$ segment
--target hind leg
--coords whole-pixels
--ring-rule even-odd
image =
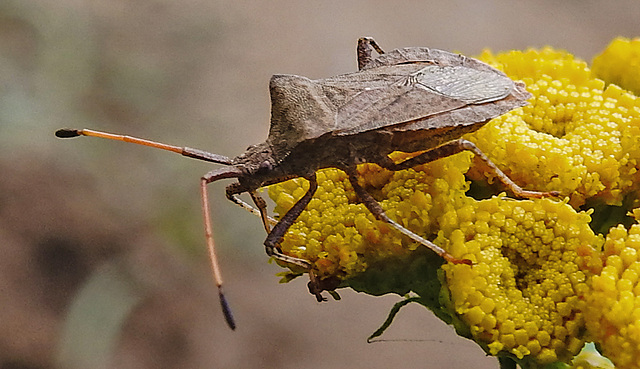
[[[375,50],[379,55],[384,54],[384,52],[378,45],[373,38],[369,37],[363,37],[358,40],[357,50],[358,64],[358,69],[360,70],[372,60],[372,51]]]

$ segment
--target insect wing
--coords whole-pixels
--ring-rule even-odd
[[[379,56],[363,67],[362,70],[373,69],[383,66],[396,66],[406,64],[428,63],[443,66],[462,66],[472,69],[496,73],[504,76],[504,73],[477,59],[467,57],[463,55],[441,50],[422,47],[410,47],[406,48],[395,49]]]
[[[496,73],[481,71],[460,66],[450,67],[429,66],[408,77],[406,82],[415,85],[416,89],[422,88],[427,90],[431,90],[447,97],[463,101],[467,104],[480,104],[500,100],[508,96],[515,85],[509,78]]]
[[[478,70],[462,66],[444,66],[417,63],[375,68],[353,74],[355,80],[361,84],[362,77],[357,74],[369,74],[367,79],[378,80],[377,85],[366,86],[343,101],[342,105],[337,107],[336,122],[338,129],[333,132],[337,135],[350,135],[422,120],[473,105],[485,104],[504,99],[510,95],[515,86],[513,81],[497,71]],[[475,120],[469,121],[451,122],[455,125],[464,125],[479,122]],[[479,121],[487,120],[486,114],[477,114]],[[431,120],[435,128],[438,124],[438,120]],[[408,71],[406,67],[413,67],[413,71]],[[523,104],[514,104],[512,109]],[[350,75],[344,75],[342,79]]]

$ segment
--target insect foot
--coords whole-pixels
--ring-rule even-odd
[[[307,285],[310,293],[315,296],[318,302],[323,302],[328,300],[322,296],[322,292],[327,291],[334,292],[341,282],[340,279],[334,277],[330,277],[323,279],[317,278],[314,271],[310,269],[309,275],[310,280]],[[339,295],[335,294],[335,295],[332,294],[335,299],[339,299]]]
[[[228,325],[234,329],[235,323],[222,289],[222,276],[216,255],[207,188],[210,183],[225,179],[236,180],[225,190],[228,199],[259,216],[268,234],[264,243],[266,253],[284,263],[308,271],[310,280],[309,290],[320,301],[324,300],[320,293],[338,288],[339,282],[325,275],[321,279],[314,261],[280,250],[283,238],[313,198],[318,188],[317,171],[326,168],[336,168],[343,171],[361,203],[380,221],[384,222],[390,229],[431,250],[448,262],[459,264],[471,264],[470,260],[455,256],[426,238],[410,230],[403,220],[389,217],[380,204],[359,182],[357,164],[372,163],[394,171],[411,168],[468,150],[480,157],[517,197],[547,197],[555,194],[523,190],[505,175],[471,143],[461,138],[464,134],[476,131],[492,119],[527,104],[530,95],[522,83],[517,83],[498,70],[478,60],[445,51],[420,47],[401,48],[385,53],[372,38],[360,38],[357,48],[358,71],[318,80],[292,75],[273,75],[269,86],[272,106],[269,134],[265,142],[253,146],[235,159],[197,149],[165,144],[145,139],[85,129],[60,129],[55,135],[60,138],[91,136],[138,144],[169,151],[199,160],[224,165],[201,176],[200,187],[206,241],[213,274]],[[293,179],[304,178],[309,188],[276,222],[268,213],[266,203],[256,191],[260,188]],[[388,156],[394,152],[423,153],[404,162],[396,163]],[[248,192],[256,208],[237,197]]]

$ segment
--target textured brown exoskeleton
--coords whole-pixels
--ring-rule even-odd
[[[235,324],[222,290],[222,280],[215,255],[206,185],[219,179],[236,178],[237,182],[227,186],[226,193],[228,199],[260,216],[268,235],[264,243],[267,254],[281,261],[299,266],[309,271],[309,291],[322,301],[321,291],[336,288],[331,282],[317,279],[308,261],[286,255],[278,248],[282,238],[312,198],[317,188],[316,171],[330,166],[345,171],[359,199],[376,218],[387,223],[405,235],[431,249],[449,262],[471,264],[469,260],[455,258],[440,247],[405,228],[388,217],[380,205],[358,182],[356,167],[359,163],[374,163],[394,171],[405,169],[468,150],[483,160],[494,173],[517,197],[538,198],[557,194],[523,190],[502,173],[474,144],[459,137],[481,127],[491,119],[524,105],[530,96],[522,83],[514,82],[503,73],[478,60],[440,50],[416,47],[397,49],[385,54],[371,38],[360,38],[357,50],[359,71],[315,81],[297,75],[273,75],[270,84],[272,107],[270,132],[266,142],[251,147],[243,154],[233,159],[191,148],[168,145],[142,139],[90,130],[61,129],[55,133],[59,137],[94,136],[141,144],[176,152],[189,157],[225,165],[204,175],[201,179],[201,190],[206,236],[213,271],[227,322],[233,330]],[[305,195],[277,222],[267,215],[266,203],[256,189],[297,177],[305,177],[309,182],[309,188]],[[393,162],[387,155],[395,151],[412,152],[427,151],[400,163]],[[258,209],[242,201],[237,195],[248,192]],[[374,49],[381,55],[374,59],[371,54]]]

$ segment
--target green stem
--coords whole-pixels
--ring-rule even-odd
[[[420,297],[411,297],[394,304],[387,318],[383,324],[373,333],[367,338],[367,342],[371,343],[374,338],[378,337],[383,334],[386,329],[390,326],[393,320],[401,308],[408,304],[412,302],[418,302],[420,299]]]

